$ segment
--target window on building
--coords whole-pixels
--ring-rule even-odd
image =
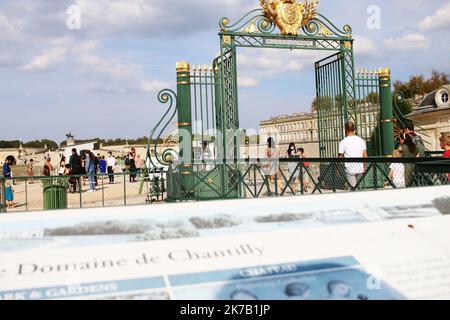
[[[449,94],[446,92],[444,92],[441,96],[441,101],[444,103],[448,103],[449,101]]]

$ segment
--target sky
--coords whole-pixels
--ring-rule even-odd
[[[16,0],[12,1],[0,0],[0,107],[1,113],[0,140],[19,139],[25,141],[48,138],[61,142],[70,130],[78,140],[96,137],[109,138],[133,138],[147,135],[167,109],[157,101],[157,93],[164,88],[176,88],[175,62],[188,61],[194,64],[210,64],[219,51],[218,25],[220,18],[227,16],[232,23],[249,11],[259,7],[259,0]],[[319,12],[339,26],[352,25],[355,42],[355,60],[358,67],[370,68],[391,67],[393,79],[406,80],[413,74],[429,75],[433,69],[450,74],[450,0],[360,0],[319,0]],[[238,49],[238,60],[240,121],[243,129],[258,129],[260,121],[276,115],[308,111],[315,93],[314,62],[325,56],[322,52],[282,51],[270,49]],[[373,5],[380,9],[380,28],[369,28],[367,22],[373,15]],[[67,28],[68,21],[74,14],[73,8],[80,8],[80,28]]]

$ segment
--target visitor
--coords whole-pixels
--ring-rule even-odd
[[[356,135],[356,128],[354,122],[348,122],[345,126],[346,138],[341,141],[339,147],[339,158],[368,158],[367,149],[365,141],[363,139]],[[352,190],[357,187],[358,182],[362,177],[365,171],[365,167],[364,163],[355,163],[345,162],[345,170],[348,182]]]
[[[107,172],[107,164],[104,156],[101,156],[99,161],[99,170],[102,175],[105,175]]]
[[[70,164],[67,164],[65,170],[64,175],[68,177],[68,189],[70,192],[75,193],[76,191],[77,184],[78,178],[73,176],[72,175],[72,170]]]
[[[136,159],[136,153],[137,155],[136,150],[134,147],[133,147],[132,146],[130,153],[133,159]]]
[[[203,167],[203,171],[208,171],[212,170],[212,167],[210,163],[209,162],[213,159],[211,151],[209,147],[209,143],[205,141],[202,144],[202,155]]]
[[[450,134],[445,134],[447,135],[443,135],[442,140],[443,148],[445,151],[443,155],[443,158],[446,159],[450,159]],[[450,182],[450,172],[445,179],[444,177],[444,183]],[[445,181],[446,180],[448,181]]]
[[[34,176],[34,160],[32,159],[30,159],[29,163],[28,161],[27,170],[27,175],[29,178],[33,178]],[[31,179],[30,182],[31,184]]]
[[[444,151],[445,151],[445,139],[448,134],[446,133],[441,133],[441,137],[439,139],[440,145],[440,149]]]
[[[12,164],[11,161],[10,157],[6,158],[5,163],[3,165],[3,177],[6,178],[11,178],[12,176],[10,165]]]
[[[107,164],[107,169],[109,176],[109,182],[110,184],[114,184],[114,173],[116,164],[116,160],[112,153],[113,152],[109,152],[106,160]]]
[[[95,164],[95,157],[93,153],[87,150],[86,154],[85,165],[85,169],[87,176],[88,174],[89,187],[89,191],[87,192],[94,192],[96,187],[95,180],[95,169],[96,171]]]
[[[135,158],[133,152],[130,152],[129,157],[129,165],[130,177],[129,179],[130,183],[135,183],[136,181],[136,169]]]
[[[47,156],[44,165],[43,172],[43,176],[50,177],[52,173],[54,170],[54,168],[51,163],[51,158]]]
[[[401,145],[400,148],[403,153],[403,158],[410,159],[414,159],[419,157],[419,151],[410,134],[405,133],[400,137],[400,141]],[[405,179],[406,187],[411,187],[414,183],[414,179],[415,163],[406,163],[405,166]]]
[[[450,134],[448,134],[443,137],[443,146],[445,151],[443,155],[443,158],[450,158]]]
[[[389,168],[389,178],[397,189],[406,187],[405,176],[405,165],[402,163],[392,163]],[[395,150],[393,154],[393,158],[400,159],[398,158],[403,158],[403,151],[401,150]]]
[[[141,173],[144,165],[143,166],[143,161],[140,156],[141,155],[137,155],[135,161],[136,168],[136,172],[139,174]]]
[[[426,148],[424,143],[422,139],[415,131],[415,127],[413,122],[409,120],[403,133],[410,135],[414,144],[415,144],[420,157],[424,157],[425,156]]]
[[[297,180],[299,176],[297,168],[298,168],[299,163],[297,162],[289,162],[288,164],[289,180],[289,184],[294,195],[295,194],[297,193],[298,185]],[[290,144],[287,151],[287,156],[285,156],[289,159],[298,159],[298,156],[296,147],[294,143],[290,143]]]
[[[62,157],[60,161],[59,166],[58,172],[59,176],[64,176],[65,174],[66,164],[65,157]]]
[[[309,188],[309,183],[310,185],[309,178],[308,169],[310,165],[310,163],[306,161],[304,161],[303,164],[304,167],[302,179],[303,179],[304,191],[307,192],[308,192]],[[297,151],[298,156],[301,160],[302,159],[306,158],[304,148],[299,148]]]
[[[102,156],[98,153],[96,157],[95,155],[95,185],[98,186],[98,174],[100,169],[99,168],[99,164],[101,157]]]
[[[82,163],[81,156],[77,154],[77,150],[78,149],[74,148],[72,150],[72,154],[69,160],[69,164],[71,173],[72,175],[77,176],[81,175],[83,171],[82,168]],[[72,177],[71,179],[74,181],[73,192],[77,192],[77,184],[81,192],[81,185],[80,180],[81,182],[81,177]]]
[[[12,209],[15,208],[14,195],[14,191],[11,180],[9,179],[8,178],[5,182],[5,198],[6,204],[8,209]]]
[[[278,179],[278,174],[280,169],[279,164],[279,153],[276,147],[275,140],[271,137],[267,138],[267,143],[266,156],[268,161],[262,164],[262,168],[264,173],[268,178],[269,185],[268,187],[270,192],[271,185],[277,181],[278,191],[282,191],[283,184],[281,180]]]
[[[86,184],[87,177],[86,174],[87,174],[86,169],[86,152],[81,152],[81,170],[82,178],[79,179],[82,180],[82,186],[85,186]],[[81,191],[81,188],[80,189]]]

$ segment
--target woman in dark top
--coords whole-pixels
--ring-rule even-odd
[[[400,139],[401,145],[401,149],[403,153],[403,158],[411,158],[409,159],[417,158],[419,155],[419,151],[411,136],[408,134],[403,134],[403,135]],[[414,178],[415,164],[411,163],[409,164],[405,164],[405,180],[407,188],[412,186],[414,182]]]
[[[135,159],[133,153],[130,153],[129,156],[130,175],[130,182],[136,182],[136,166]]]

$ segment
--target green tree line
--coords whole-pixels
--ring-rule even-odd
[[[146,145],[148,142],[148,137],[143,137],[132,139],[124,139],[120,138],[114,139],[107,139],[97,138],[89,139],[75,140],[76,144],[80,144],[89,142],[93,141],[97,141],[98,144],[102,144],[104,146],[118,146],[127,144],[131,146],[134,145]],[[64,147],[67,145],[67,141],[62,142],[60,146],[55,141],[47,139],[43,139],[26,142],[22,142],[22,146],[25,148],[44,148],[46,147],[51,150],[55,150],[60,147]],[[20,147],[21,141],[17,140],[0,140],[0,148],[16,148],[16,149]],[[165,142],[161,139],[156,141],[152,141],[152,143],[161,143]]]
[[[436,71],[433,71],[430,78],[426,79],[423,75],[417,75],[411,76],[407,82],[398,81],[394,82],[394,89],[403,93],[406,99],[414,99],[416,95],[424,95],[432,92],[438,89],[444,85],[450,84],[450,75],[448,74]]]

